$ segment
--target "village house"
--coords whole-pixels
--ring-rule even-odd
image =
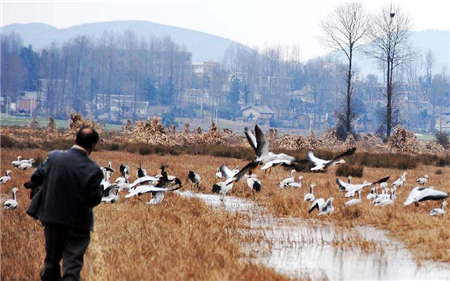
[[[251,105],[241,110],[242,115],[245,121],[246,120],[258,120],[262,119],[265,120],[269,120],[274,117],[275,113],[274,111],[266,106],[259,106]]]

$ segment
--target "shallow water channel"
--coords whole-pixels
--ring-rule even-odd
[[[198,198],[215,208],[231,212],[238,212],[248,216],[250,232],[264,236],[266,241],[245,245],[245,250],[251,254],[249,258],[253,262],[272,268],[277,272],[295,278],[309,278],[313,280],[321,279],[338,280],[450,280],[450,264],[425,261],[419,266],[409,251],[398,241],[387,236],[387,232],[371,227],[361,227],[350,229],[337,228],[330,224],[325,224],[313,220],[289,219],[275,217],[262,207],[252,201],[226,195],[222,203],[220,195],[200,194],[187,191],[178,193],[183,197]]]

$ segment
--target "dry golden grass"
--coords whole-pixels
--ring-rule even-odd
[[[83,272],[84,277],[89,280],[128,280],[179,279],[213,280],[232,279],[266,279],[275,280],[284,278],[261,266],[250,265],[239,260],[244,256],[238,246],[251,238],[237,234],[236,229],[243,227],[243,220],[235,215],[213,211],[197,200],[180,198],[177,194],[169,194],[159,206],[148,206],[141,203],[133,205],[131,201],[122,200],[117,205],[102,205],[96,208],[96,228]],[[395,206],[375,207],[365,197],[369,190],[364,190],[362,205],[344,208],[345,197],[343,192],[339,192],[334,170],[324,174],[304,173],[303,189],[279,189],[277,183],[290,175],[288,170],[273,168],[270,175],[260,171],[256,171],[262,182],[262,191],[256,195],[256,201],[277,215],[312,219],[311,223],[326,221],[345,228],[361,225],[369,225],[389,231],[390,235],[405,243],[419,261],[425,259],[450,262],[450,252],[448,248],[450,241],[450,220],[448,214],[443,217],[430,217],[429,210],[440,206],[440,202],[424,203],[418,207],[412,206],[404,207],[403,203],[418,177],[428,173],[430,177],[430,184],[449,193],[450,172],[448,167],[419,166],[414,170],[408,170],[406,185],[398,190]],[[36,222],[23,213],[29,201],[22,188],[19,194],[20,205],[19,210],[2,213],[2,277],[8,280],[19,280],[21,276],[36,276],[44,257],[42,231]],[[130,166],[133,179],[139,163],[151,174],[159,173],[160,164],[167,165],[169,174],[178,176],[184,183],[185,188],[189,188],[187,176],[189,169],[201,174],[201,193],[211,193],[212,184],[218,181],[215,177],[216,167],[226,162],[230,167],[243,166],[247,163],[237,159],[195,155],[144,155],[113,151],[93,152],[92,157],[102,165],[106,165],[110,159],[116,169],[123,162]],[[316,197],[334,197],[335,212],[329,216],[317,216],[316,212],[308,214],[309,204],[303,201],[304,194],[308,192],[310,182],[316,182],[317,186],[314,191]],[[400,176],[404,170],[364,167],[364,177],[353,181],[377,180],[387,175],[391,176],[391,182]],[[45,156],[46,152],[38,150],[11,150],[2,152],[3,174],[10,162],[19,154],[25,157]],[[13,181],[2,187],[2,196],[9,193],[13,186],[21,186],[31,172],[13,171]],[[237,197],[253,198],[244,180],[236,185],[230,194]],[[373,251],[377,245],[360,239],[359,244],[363,250]],[[443,174],[435,175],[436,170],[441,170]]]
[[[243,234],[238,230],[245,227],[243,218],[238,215],[215,211],[208,207],[198,199],[186,199],[172,193],[158,206],[149,206],[139,202],[135,205],[132,200],[122,200],[119,204],[111,205],[102,204],[95,209],[95,231],[92,235],[92,241],[85,257],[85,266],[81,274],[85,280],[265,280],[288,280],[288,278],[277,274],[272,270],[243,261],[245,257],[241,245],[255,238]],[[43,229],[37,222],[24,213],[29,203],[28,193],[22,186],[32,172],[13,169],[12,181],[1,187],[2,196],[8,196],[13,186],[19,186],[20,190],[18,194],[19,206],[16,210],[3,210],[1,218],[1,264],[2,268],[1,275],[2,280],[38,280],[40,270],[43,264],[44,252]],[[147,157],[118,152],[112,153],[94,153],[93,157],[101,164],[106,164],[111,159],[116,167],[121,162],[127,163],[135,170],[140,163],[151,172],[156,173],[161,163],[168,164],[170,174],[187,175],[187,168],[183,168],[183,162],[176,163],[182,158],[167,158],[159,156]],[[39,150],[20,151],[2,151],[2,172],[8,168],[10,161],[20,154],[25,157],[35,157],[46,154]]]

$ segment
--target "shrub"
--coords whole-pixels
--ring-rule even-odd
[[[363,176],[363,172],[364,166],[363,166],[356,164],[357,165],[342,164],[341,166],[340,164],[336,170],[336,176],[342,177],[346,177],[350,176],[355,177],[359,177],[359,178]]]
[[[36,167],[40,166],[40,165],[45,159],[46,158],[40,155],[42,154],[40,154],[38,155],[33,158],[35,161],[34,166]]]
[[[139,154],[142,155],[148,155],[152,153],[152,151],[149,146],[142,146],[138,148]]]
[[[436,142],[445,148],[449,148],[450,141],[449,140],[449,134],[444,132],[436,132],[435,134]]]
[[[436,170],[435,174],[438,175],[444,174],[443,173],[441,169],[437,169],[439,170]]]
[[[1,135],[0,144],[1,144],[1,148],[14,148],[15,146],[15,142],[8,137],[9,136]]]

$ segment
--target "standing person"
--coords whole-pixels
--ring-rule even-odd
[[[32,188],[32,195],[36,186],[43,186],[35,195],[27,211],[29,215],[40,220],[45,227],[44,231],[46,256],[44,262],[44,269],[40,272],[41,280],[80,280],[80,274],[83,264],[83,257],[90,242],[90,233],[93,229],[93,208],[101,202],[102,194],[102,189],[100,185],[103,175],[100,166],[89,157],[99,140],[99,135],[92,127],[82,127],[77,134],[75,144],[71,149],[64,151],[51,151],[46,160],[32,173],[30,181],[24,185],[28,188]],[[61,279],[60,260],[63,259],[63,275]]]

